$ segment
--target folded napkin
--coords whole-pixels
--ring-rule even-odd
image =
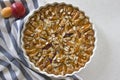
[[[21,30],[23,26],[24,21],[24,17],[20,19],[18,19],[11,17],[7,19],[2,18],[2,16],[0,16],[0,80],[62,80],[58,79],[52,77],[52,78],[45,75],[37,72],[30,68],[30,66],[25,59],[24,54],[23,56],[23,52],[20,46],[20,36]],[[9,6],[13,3],[18,1],[21,2],[22,2],[26,9],[26,14],[25,16],[29,14],[29,12],[39,7],[40,6],[44,5],[48,2],[44,0],[0,0],[0,12],[4,7]],[[66,77],[65,79],[62,79],[63,80],[84,80],[81,77],[76,74],[75,75]]]

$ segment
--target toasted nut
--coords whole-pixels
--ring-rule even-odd
[[[78,10],[73,17],[72,20],[74,20],[79,17],[79,13],[80,14]]]

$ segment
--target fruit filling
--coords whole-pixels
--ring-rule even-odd
[[[43,7],[38,10],[30,17],[28,21],[25,25],[25,28],[23,32],[23,37],[22,39],[24,44],[23,45],[24,48],[27,55],[32,63],[42,71],[44,71],[50,74],[61,75],[70,74],[74,72],[75,71],[77,71],[86,64],[89,60],[91,55],[92,55],[94,47],[94,40],[95,42],[94,34],[94,30],[93,30],[91,22],[90,22],[88,17],[86,17],[84,13],[77,8],[70,6],[72,5],[60,4],[57,4],[53,5],[49,5],[45,7]]]

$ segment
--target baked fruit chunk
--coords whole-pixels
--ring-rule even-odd
[[[27,55],[32,63],[42,71],[44,71],[50,74],[61,75],[70,74],[74,72],[74,71],[78,71],[82,66],[83,68],[87,61],[88,62],[93,52],[95,39],[94,35],[94,31],[92,27],[92,23],[90,22],[88,17],[81,11],[77,8],[74,7],[70,5],[57,3],[57,4],[52,5],[48,5],[39,9],[30,17],[28,21],[25,25],[25,28],[23,32],[23,46]]]

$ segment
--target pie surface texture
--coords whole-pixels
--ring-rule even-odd
[[[25,28],[23,32],[23,39],[22,37],[23,43],[23,47],[27,56],[28,56],[30,61],[37,67],[42,71],[46,72],[49,74],[61,75],[70,74],[74,72],[75,71],[77,71],[83,67],[89,60],[93,52],[95,39],[94,35],[94,31],[92,27],[92,23],[90,22],[88,17],[81,11],[77,8],[74,7],[70,5],[64,4],[58,4],[60,3],[52,5],[48,5],[46,6],[41,8],[35,12],[34,13],[29,19],[25,25]]]

